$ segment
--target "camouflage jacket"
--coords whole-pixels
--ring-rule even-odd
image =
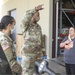
[[[24,43],[22,47],[22,52],[25,53],[31,53],[29,54],[33,53],[37,53],[37,51],[40,51],[41,47],[41,41],[42,33],[41,28],[38,23],[32,23],[31,25],[30,21],[31,23],[31,19],[33,16],[37,11],[34,9],[32,10],[28,10],[24,16],[23,20],[22,18],[22,22],[21,26],[23,31]]]
[[[11,52],[10,51],[8,52],[9,56],[7,57],[7,55],[5,56],[10,59],[8,61],[10,61],[12,58],[15,58],[16,59],[16,55],[14,50],[13,42],[12,39],[10,37],[2,32],[0,32],[0,43],[4,51],[5,52],[8,49],[10,48],[11,49]],[[11,57],[10,57],[10,54],[11,54]],[[12,52],[12,53],[11,53]]]
[[[5,55],[9,63],[9,65],[10,65],[12,72],[15,72],[18,73],[18,72],[21,73],[20,71],[21,71],[21,67],[19,67],[19,64],[17,63],[17,60],[16,60],[16,53],[14,49],[13,42],[12,39],[9,36],[0,31],[0,44],[2,47],[5,54]],[[14,65],[16,65],[14,66]],[[17,67],[15,68],[15,67]],[[16,68],[18,68],[16,69]],[[17,66],[18,65],[18,66]]]

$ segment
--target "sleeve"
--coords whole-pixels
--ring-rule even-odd
[[[40,26],[39,25],[38,32],[39,30],[38,39],[38,45],[40,45],[41,47],[42,43],[42,31]]]
[[[23,72],[22,71],[21,65],[18,64],[16,59],[14,55],[17,55],[13,53],[13,50],[9,42],[7,41],[9,40],[5,40],[5,39],[1,41],[1,45],[5,54],[6,57],[10,65],[12,72],[19,73]]]
[[[1,45],[6,57],[9,63],[10,62],[11,62],[12,59],[14,59],[14,57],[11,45],[10,44],[8,41],[9,40],[4,39],[1,41]]]
[[[22,20],[21,29],[22,27],[22,32],[26,31],[26,30],[28,27],[30,23],[30,21],[32,17],[37,11],[34,9],[26,11],[26,15],[25,13],[24,16]]]
[[[37,30],[38,30],[37,34],[36,38],[37,37],[36,43],[37,41],[36,45],[36,49],[37,48],[40,50],[42,46],[42,31],[40,26],[38,26]]]
[[[67,35],[63,40],[62,42],[64,42],[68,39]]]

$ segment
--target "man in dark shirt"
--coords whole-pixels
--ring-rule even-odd
[[[69,31],[69,35],[66,37],[64,39],[60,44],[60,47],[64,47],[64,60],[66,68],[66,71],[67,75],[75,75],[75,28],[74,27],[70,27]]]

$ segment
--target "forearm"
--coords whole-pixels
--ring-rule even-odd
[[[63,48],[61,47],[65,47],[66,43],[64,42],[62,43],[60,43],[60,47]]]
[[[30,23],[32,16],[38,11],[35,9],[30,10],[26,11],[26,13],[22,19],[22,25],[21,23],[22,32],[23,32],[27,29],[30,24]]]
[[[26,12],[23,17],[22,20],[22,25],[24,25],[30,23],[32,16],[38,11],[36,9],[32,9],[27,11]]]

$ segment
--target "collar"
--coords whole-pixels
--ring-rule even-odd
[[[10,38],[11,37],[1,31],[0,32],[0,36],[4,36],[7,37],[10,41],[14,41]]]

